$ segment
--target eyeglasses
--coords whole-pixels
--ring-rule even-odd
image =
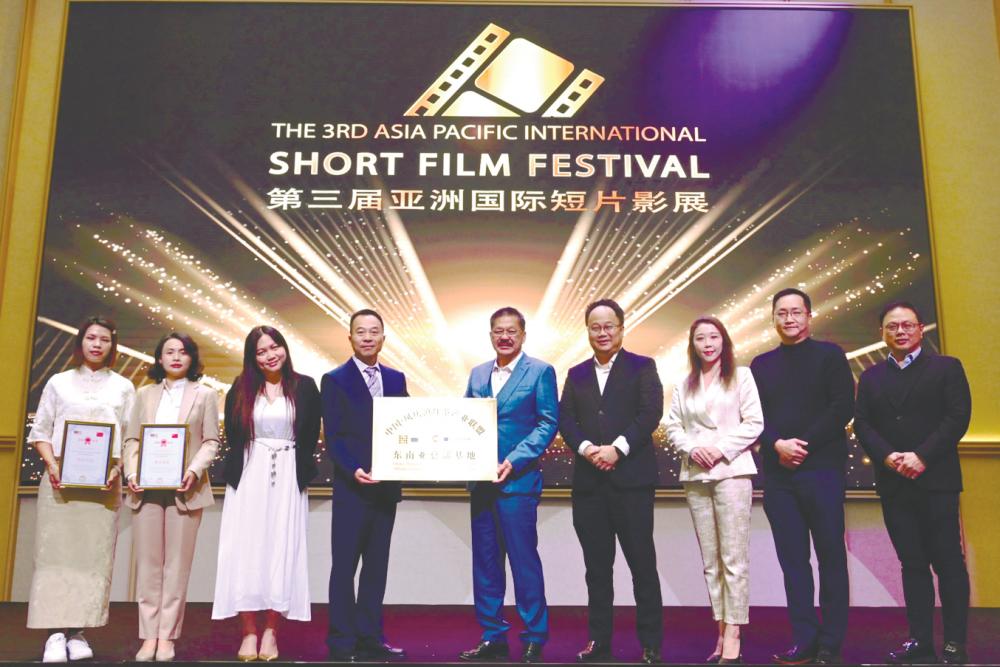
[[[890,333],[895,333],[900,330],[906,333],[912,333],[918,329],[921,325],[915,322],[909,321],[900,323],[893,322],[881,327],[886,331]]]
[[[503,329],[497,328],[490,331],[492,336],[498,338],[505,335],[509,337],[514,337],[520,334],[522,332],[518,329],[513,328]]]
[[[588,327],[589,332],[594,335],[598,335],[603,332],[603,333],[614,334],[622,325],[612,324],[599,325],[595,324]]]
[[[797,320],[802,319],[808,314],[808,311],[798,309],[786,310],[782,309],[775,312],[774,315],[775,319],[779,320],[783,320],[789,317]]]

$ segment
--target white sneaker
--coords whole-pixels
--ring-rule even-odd
[[[87,641],[84,637],[82,633],[76,633],[66,643],[66,647],[68,654],[69,660],[73,661],[82,660],[93,658],[93,652]]]
[[[61,631],[50,635],[45,644],[42,662],[48,663],[51,662],[67,662],[67,643],[65,635]]]

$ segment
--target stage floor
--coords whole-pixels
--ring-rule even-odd
[[[458,653],[477,644],[479,633],[471,606],[386,606],[385,621],[386,636],[393,644],[406,648],[409,657],[396,662],[406,664],[456,663]],[[888,649],[897,646],[906,636],[905,610],[899,608],[854,608],[851,612],[848,636],[842,655],[849,664],[881,663]],[[178,662],[234,661],[239,642],[237,620],[212,621],[210,603],[189,603],[182,637],[177,644]],[[701,663],[714,646],[715,630],[707,607],[670,607],[665,609],[663,656],[665,662],[679,664]],[[98,662],[131,662],[138,647],[135,603],[113,603],[108,626],[86,631]],[[48,632],[25,629],[26,603],[0,603],[0,661],[38,661]],[[751,663],[768,663],[770,654],[789,645],[788,622],[783,608],[758,607],[751,610],[751,623],[744,632],[744,661]],[[327,613],[326,605],[314,605],[312,622],[285,622],[278,639],[282,661],[325,662],[327,654],[324,642]],[[551,636],[543,654],[546,663],[570,663],[587,638],[585,609],[577,607],[551,607]],[[969,651],[971,659],[977,664],[999,664],[1000,656],[1000,609],[975,609],[971,611]],[[634,631],[634,607],[616,609],[614,656],[623,663],[635,663],[640,651]],[[507,618],[512,621],[512,652],[520,648],[515,635],[520,626],[514,609],[507,609]],[[936,634],[940,651],[940,624]]]

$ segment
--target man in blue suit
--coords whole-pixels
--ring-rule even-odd
[[[376,311],[365,309],[351,315],[349,339],[355,354],[342,365],[324,375],[320,383],[326,450],[334,464],[334,490],[332,504],[332,563],[329,587],[329,623],[327,643],[331,660],[382,659],[404,657],[404,651],[387,643],[383,635],[382,612],[392,531],[401,489],[399,482],[379,482],[371,478],[373,398],[380,396],[408,396],[404,374],[377,362],[385,338],[383,320]],[[362,564],[356,599],[354,584],[359,558]]]
[[[474,483],[471,493],[471,525],[473,556],[473,585],[476,614],[483,631],[479,646],[459,654],[461,660],[476,661],[504,659],[510,654],[505,634],[510,626],[502,616],[506,578],[504,558],[509,558],[515,589],[516,607],[525,627],[521,635],[523,663],[541,660],[542,648],[548,637],[548,616],[541,563],[537,549],[537,510],[542,488],[539,459],[556,435],[558,420],[558,401],[555,371],[551,365],[522,353],[525,334],[525,318],[516,308],[504,307],[492,314],[490,337],[497,357],[472,369],[465,397],[496,397],[498,430],[498,478],[494,484]]]

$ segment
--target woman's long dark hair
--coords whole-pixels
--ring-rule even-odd
[[[718,330],[722,339],[722,349],[720,353],[721,372],[720,376],[724,387],[730,388],[735,374],[735,360],[732,341],[725,327],[719,319],[709,316],[705,316],[696,319],[692,324],[689,331],[688,355],[690,371],[686,381],[686,387],[689,394],[697,392],[700,388],[701,359],[698,355],[694,345],[695,331],[700,324],[710,324]]]
[[[254,439],[253,414],[254,406],[257,397],[264,389],[265,377],[258,365],[256,355],[256,347],[259,340],[263,335],[267,335],[277,344],[285,349],[286,359],[281,369],[283,394],[291,405],[296,422],[295,401],[298,376],[294,371],[286,340],[278,330],[269,326],[263,325],[252,328],[245,341],[242,372],[234,381],[235,398],[233,406],[233,414],[226,417],[233,420],[231,427],[247,445]]]

